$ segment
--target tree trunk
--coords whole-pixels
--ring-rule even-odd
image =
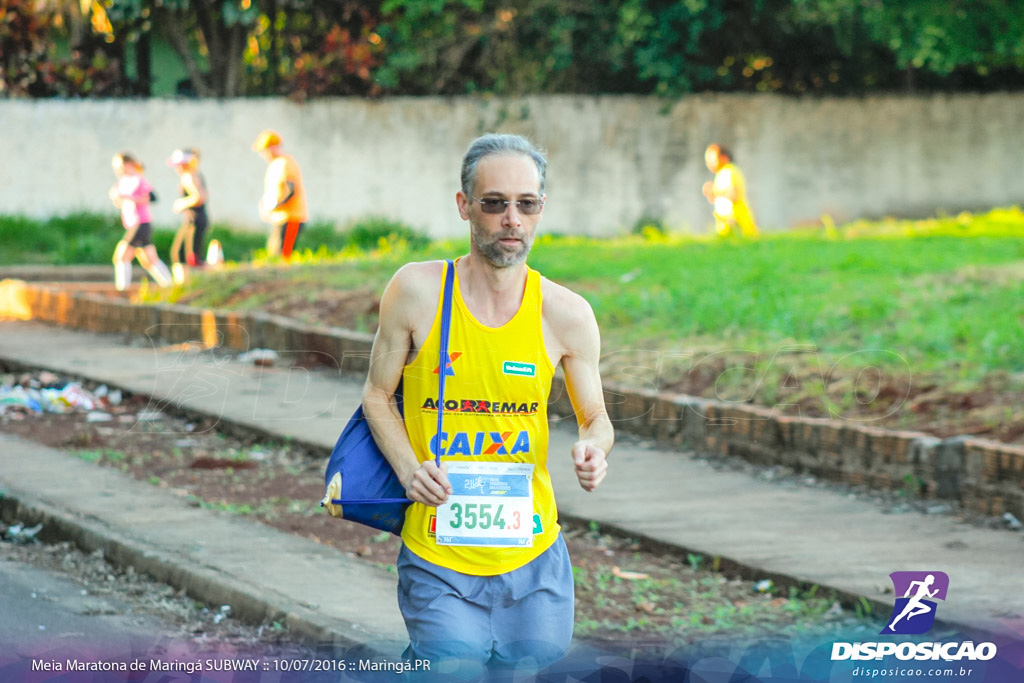
[[[904,69],[904,80],[906,92],[913,95],[916,91],[916,69],[909,63]]]
[[[196,94],[201,97],[209,97],[215,94],[206,77],[196,62],[189,40],[188,33],[180,16],[175,11],[164,11],[161,24],[165,27],[165,35],[175,51],[181,59],[187,70]]]
[[[138,94],[144,97],[150,97],[152,93],[152,72],[151,49],[151,34],[148,30],[141,33],[138,40],[134,46],[137,82],[136,86]]]
[[[206,46],[210,70],[209,79],[214,96],[225,97],[225,72],[226,66],[224,58],[225,53],[224,38],[222,34],[223,24],[214,16],[206,2],[193,3],[200,33]]]
[[[236,24],[228,28],[228,38],[226,42],[227,52],[224,56],[225,84],[224,97],[238,97],[241,93],[241,79],[242,61],[241,56],[244,50],[246,30],[242,24]]]
[[[280,43],[277,25],[278,13],[278,0],[270,0],[267,16],[270,20],[269,31],[269,46],[267,58],[267,72],[264,87],[264,94],[278,94],[280,59]]]

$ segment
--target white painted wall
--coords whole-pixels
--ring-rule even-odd
[[[108,160],[117,151],[130,151],[143,161],[162,200],[154,207],[154,223],[176,225],[170,206],[177,180],[164,161],[176,146],[197,146],[202,152],[212,219],[259,230],[256,208],[266,164],[249,148],[260,129],[275,127],[304,170],[313,220],[347,221],[372,214],[398,218],[437,237],[466,234],[454,208],[461,157],[472,137],[493,130],[526,133],[550,153],[548,199],[543,228],[553,232],[606,235],[627,230],[642,214],[661,216],[670,227],[698,233],[710,230],[710,210],[699,189],[710,176],[703,164],[703,147],[715,140],[730,145],[748,178],[753,206],[763,229],[772,230],[815,221],[825,212],[838,221],[864,216],[919,215],[1024,202],[1024,94],[806,99],[746,95],[694,96],[672,103],[651,98],[554,96],[513,99],[450,98],[336,99],[299,104],[277,99],[204,100],[0,101],[0,212],[42,217],[80,210],[115,212],[106,195],[113,179]]]

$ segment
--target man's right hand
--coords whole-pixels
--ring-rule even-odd
[[[434,460],[430,459],[420,464],[419,468],[415,470],[405,483],[407,497],[414,502],[419,502],[434,507],[444,504],[452,492],[452,487],[448,479],[446,464],[438,467]]]

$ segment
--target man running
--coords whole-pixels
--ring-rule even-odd
[[[600,338],[593,310],[583,298],[525,265],[545,203],[546,158],[522,136],[489,134],[474,141],[463,159],[461,189],[455,196],[460,217],[470,223],[471,251],[456,262],[448,360],[440,364],[440,308],[444,262],[409,263],[397,272],[384,292],[363,402],[372,433],[413,501],[406,515],[398,564],[398,600],[411,640],[405,655],[411,660],[459,660],[469,675],[488,667],[546,666],[565,655],[573,630],[574,600],[572,568],[560,531],[548,467],[547,399],[554,370],[561,364],[578,422],[579,436],[570,453],[581,488],[593,492],[605,477],[614,435],[605,407],[599,370]],[[439,372],[446,373],[443,434],[436,434]],[[401,382],[405,417],[399,411],[395,398]]]
[[[268,256],[280,256],[286,261],[290,260],[297,237],[308,218],[305,192],[300,167],[292,156],[284,153],[280,135],[272,130],[264,130],[256,139],[252,147],[268,164],[265,176],[264,193],[259,203],[260,218],[271,224],[267,245]]]

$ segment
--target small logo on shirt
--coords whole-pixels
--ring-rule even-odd
[[[449,358],[444,369],[446,377],[455,376],[453,365],[456,360],[464,354],[461,352],[451,352],[448,354]],[[440,363],[439,365],[433,372],[433,374],[439,374],[441,369]]]
[[[536,364],[526,363],[511,361],[504,361],[502,368],[503,374],[528,377],[536,377]]]

